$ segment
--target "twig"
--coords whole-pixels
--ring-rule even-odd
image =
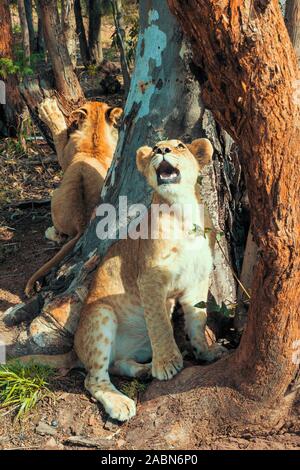
[[[43,447],[40,445],[30,445],[32,446],[17,447],[9,448],[5,448],[4,450],[10,451],[19,450],[23,450],[36,449],[40,449]]]
[[[28,161],[24,164],[27,166],[32,166],[37,165],[41,163],[41,161],[42,155],[41,157],[40,155],[38,160],[34,160]],[[57,159],[56,158],[48,157],[43,159],[43,163],[57,163]]]
[[[43,199],[39,200],[28,200],[16,202],[14,202],[8,205],[8,207],[24,207],[22,208],[30,207],[47,205],[51,203],[51,199]]]
[[[224,257],[227,264],[232,272],[233,275],[236,280],[241,288],[248,298],[250,301],[251,297],[250,295],[244,286],[239,279],[231,265],[225,253],[218,240],[217,238],[216,240],[218,245]]]

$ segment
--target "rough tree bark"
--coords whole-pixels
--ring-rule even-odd
[[[23,107],[22,101],[18,89],[18,80],[16,75],[9,74],[9,76],[0,78],[4,83],[3,88],[5,85],[5,96],[6,104],[0,103],[0,136],[6,136],[16,137],[20,122],[20,117]],[[13,45],[12,26],[8,0],[5,0],[0,3],[0,59],[6,58],[13,59]]]
[[[18,0],[17,5],[18,3],[18,9],[21,27],[22,35],[22,43],[24,50],[24,56],[27,64],[30,64],[30,57],[31,53],[30,46],[30,39],[28,26],[25,7],[24,0]]]
[[[150,191],[143,178],[136,169],[135,158],[136,151],[141,145],[154,143],[165,138],[180,138],[187,142],[196,137],[203,136],[210,138],[216,150],[215,155],[216,167],[220,173],[219,161],[221,157],[229,166],[231,156],[229,139],[216,126],[211,114],[204,107],[200,99],[200,87],[192,72],[194,66],[189,48],[175,19],[171,14],[165,1],[157,0],[140,0],[140,19],[141,27],[136,56],[136,65],[125,109],[125,115],[113,164],[102,192],[102,202],[109,202],[119,208],[119,196],[127,196],[128,206],[137,203],[150,204]],[[12,310],[7,316],[8,323],[43,311],[31,324],[29,334],[20,338],[27,352],[54,352],[68,349],[72,344],[72,337],[78,320],[81,304],[86,294],[91,272],[114,240],[98,240],[95,229],[101,217],[95,217],[75,251],[63,264],[59,270],[49,276],[46,288],[30,303]],[[235,285],[230,269],[226,264],[222,253],[218,252],[215,261],[215,267],[211,291],[219,303],[225,299],[235,300]],[[202,188],[217,229],[223,229],[224,213],[218,210],[217,181],[213,166],[210,166],[203,176]],[[226,239],[221,241],[224,252],[228,254]]]
[[[75,0],[74,7],[75,16],[76,22],[76,32],[78,36],[79,40],[80,50],[82,61],[84,65],[84,66],[88,66],[89,62],[90,62],[90,58],[88,46],[85,29],[82,14],[81,4],[80,0]]]
[[[72,64],[75,69],[76,66],[77,59],[76,30],[76,24],[74,8],[74,0],[62,0],[61,7],[61,19],[62,29],[66,40],[66,44]]]
[[[88,4],[89,16],[89,30],[88,35],[89,51],[91,62],[96,65],[100,65],[103,60],[103,55],[101,35],[102,11],[102,0],[89,0]]]
[[[83,93],[77,77],[74,71],[72,63],[68,51],[64,34],[62,30],[58,12],[56,0],[39,0],[40,9],[43,26],[44,38],[51,62],[53,70],[55,81],[57,91],[62,95],[66,101],[73,103],[78,103],[83,97]]]
[[[288,31],[298,59],[298,65],[300,65],[300,0],[288,0],[286,3],[285,16],[285,20]]]

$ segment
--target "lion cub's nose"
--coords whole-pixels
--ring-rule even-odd
[[[171,152],[171,149],[168,147],[159,147],[156,153],[159,154],[165,155],[166,154]]]

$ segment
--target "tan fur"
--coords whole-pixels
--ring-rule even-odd
[[[122,113],[121,108],[111,108],[106,103],[89,102],[74,112],[73,117],[77,122],[79,128],[68,138],[64,118],[54,99],[46,99],[39,108],[40,116],[52,131],[53,137],[57,152],[58,159],[64,171],[63,179],[60,186],[53,194],[51,204],[51,212],[54,229],[46,230],[46,236],[55,241],[65,234],[72,238],[55,256],[38,270],[29,280],[26,286],[25,293],[29,296],[32,292],[36,281],[47,273],[50,269],[61,261],[73,248],[85,229],[91,217],[93,211],[99,199],[101,189],[115,150],[117,135],[114,125]]]
[[[75,351],[88,372],[84,385],[96,399],[100,401],[110,416],[121,421],[127,420],[135,414],[135,403],[119,392],[110,381],[108,372],[135,377],[152,372],[153,377],[163,380],[172,378],[183,367],[183,360],[174,338],[171,322],[172,307],[176,300],[180,302],[184,311],[186,332],[189,337],[196,357],[208,361],[218,358],[225,351],[218,345],[208,346],[205,335],[206,309],[194,307],[197,302],[207,300],[210,273],[212,266],[212,255],[208,237],[201,234],[187,236],[174,213],[163,213],[159,216],[154,239],[127,239],[119,241],[112,246],[99,267],[82,311],[78,328],[75,337]],[[198,204],[200,200],[197,190],[197,179],[199,168],[208,162],[212,155],[212,145],[205,139],[199,139],[191,144],[190,148],[195,156],[183,144],[176,140],[161,142],[152,149],[144,146],[137,153],[137,166],[154,190],[152,204],[165,204],[169,207],[175,202],[179,204],[188,204],[197,209],[192,216],[191,222],[198,224]],[[158,184],[157,170],[161,172],[163,159],[168,162],[180,173],[180,181],[173,184]],[[165,227],[170,222],[177,225],[182,238],[165,238]],[[146,216],[149,224],[153,222],[150,209]]]

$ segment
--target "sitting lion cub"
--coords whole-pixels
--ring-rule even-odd
[[[113,156],[117,140],[117,132],[114,126],[122,113],[122,108],[113,108],[104,103],[98,102],[89,102],[71,114],[78,123],[78,129],[68,139],[67,128],[64,117],[59,109],[55,99],[48,98],[40,104],[39,113],[41,118],[49,127],[52,133],[59,162],[64,172],[63,178],[59,188],[54,191],[51,203],[51,214],[54,227],[48,228],[45,234],[47,238],[56,241],[60,241],[63,234],[72,237],[55,256],[37,271],[28,281],[25,290],[27,297],[32,293],[36,281],[49,272],[52,267],[60,262],[73,248],[83,233],[90,219],[92,212],[99,200],[100,193],[105,177]]]
[[[196,188],[199,169],[210,161],[213,151],[211,144],[207,139],[198,139],[188,146],[177,140],[160,142],[154,148],[142,147],[137,151],[137,166],[154,190],[151,208],[146,215],[149,227],[152,222],[152,206],[158,204],[168,208],[174,204],[190,207],[191,223],[184,233],[182,221],[169,211],[162,211],[155,222],[152,237],[136,239],[131,238],[120,240],[111,247],[97,271],[83,308],[75,338],[75,349],[77,357],[72,352],[59,356],[30,356],[37,360],[60,367],[73,366],[78,356],[88,372],[84,385],[96,399],[102,403],[107,413],[113,418],[124,422],[136,414],[135,402],[117,390],[110,381],[109,373],[134,377],[149,373],[161,380],[171,379],[183,366],[183,360],[174,338],[171,322],[172,306],[177,299],[184,310],[186,332],[189,337],[196,357],[210,362],[225,352],[217,343],[209,348],[205,337],[206,309],[194,307],[200,301],[207,301],[210,274],[212,267],[211,243],[204,232],[196,233],[191,229],[202,225]],[[165,230],[170,221],[177,230],[176,237],[164,237]]]

